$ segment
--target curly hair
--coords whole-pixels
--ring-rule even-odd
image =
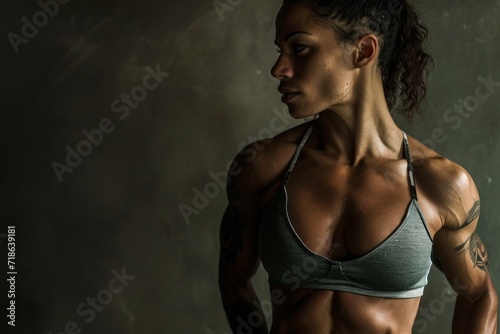
[[[321,22],[325,23],[335,31],[341,42],[346,43],[352,43],[360,37],[368,33],[374,33],[379,40],[380,47],[379,60],[379,71],[381,72],[385,96],[389,110],[395,110],[398,96],[401,102],[396,111],[404,115],[408,121],[411,121],[416,113],[421,113],[420,106],[427,92],[426,79],[434,64],[432,57],[424,51],[423,45],[428,35],[428,30],[421,24],[413,7],[407,0],[284,0],[283,4],[295,2],[305,5],[314,12]]]

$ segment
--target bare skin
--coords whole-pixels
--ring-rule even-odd
[[[287,185],[289,199],[288,210],[291,222],[303,242],[313,251],[334,260],[347,260],[360,257],[376,247],[399,226],[411,200],[402,133],[391,117],[384,97],[381,77],[376,67],[379,47],[377,38],[369,33],[353,45],[342,47],[331,29],[317,23],[307,8],[294,5],[282,9],[278,15],[276,41],[282,52],[271,72],[284,87],[298,94],[287,103],[291,116],[298,118],[319,115],[312,134],[302,152]],[[453,285],[459,286],[452,333],[496,333],[497,296],[489,275],[487,263],[488,255],[476,231],[479,218],[480,199],[472,178],[463,168],[444,158],[409,136],[419,202],[434,244],[435,263]],[[251,281],[260,263],[257,242],[260,215],[279,185],[300,140],[310,124],[303,124],[277,136],[270,141],[253,143],[236,157],[228,186],[229,205],[221,225],[221,245],[219,281],[223,303],[233,332],[248,333],[241,329],[242,320],[252,324],[252,333],[269,333],[265,323],[257,321],[255,315],[261,313]],[[270,286],[273,302],[273,323],[270,333],[320,334],[325,333],[410,333],[418,310],[420,298],[400,299],[378,298],[338,291],[297,289]]]

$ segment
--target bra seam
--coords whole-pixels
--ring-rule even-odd
[[[339,264],[339,267],[343,277],[352,284],[356,286],[361,289],[366,290],[366,286],[363,286],[354,281],[351,280],[344,272],[342,264]]]
[[[421,218],[423,225],[426,231],[430,241],[433,243],[433,239],[431,236],[430,232],[428,228],[427,223],[423,215],[423,212],[422,212],[417,200],[414,201],[416,201],[415,205],[418,213]]]

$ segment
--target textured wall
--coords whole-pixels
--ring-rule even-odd
[[[1,248],[5,255],[6,225],[17,225],[16,333],[135,333],[228,333],[216,283],[219,221],[226,204],[222,186],[225,167],[243,144],[275,133],[271,124],[285,128],[301,122],[287,118],[269,71],[276,58],[274,39],[274,20],[280,1],[220,0],[226,6],[217,13],[212,1],[105,1],[61,0],[59,7],[47,7],[52,15],[37,14],[42,8],[34,1],[16,1],[2,6],[0,32],[4,33],[1,56],[4,64],[2,79],[3,158],[1,165],[3,172]],[[500,1],[421,0],[419,7],[431,33],[430,48],[437,64],[430,81],[427,114],[412,126],[396,115],[397,122],[409,133],[435,147],[437,151],[466,167],[475,179],[482,197],[482,215],[479,231],[489,250],[494,281],[500,288],[499,207],[500,132],[499,127],[500,87],[491,87],[491,94],[476,106],[475,93],[482,78],[500,82]],[[414,333],[449,333],[452,308],[442,275],[433,270],[422,304],[423,309]],[[263,300],[267,298],[265,273],[261,270],[254,281]],[[459,114],[453,106],[465,103],[470,110]],[[181,214],[180,207],[186,212],[188,205],[193,208],[188,217]],[[34,15],[39,27],[28,27]],[[89,135],[93,144],[84,143]]]

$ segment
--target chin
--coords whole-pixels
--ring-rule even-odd
[[[300,119],[304,118],[303,113],[301,113],[299,109],[294,107],[288,106],[288,111],[291,117],[295,119]]]
[[[311,107],[301,107],[291,104],[287,105],[290,116],[295,119],[302,119],[315,116],[320,112],[314,112]]]

